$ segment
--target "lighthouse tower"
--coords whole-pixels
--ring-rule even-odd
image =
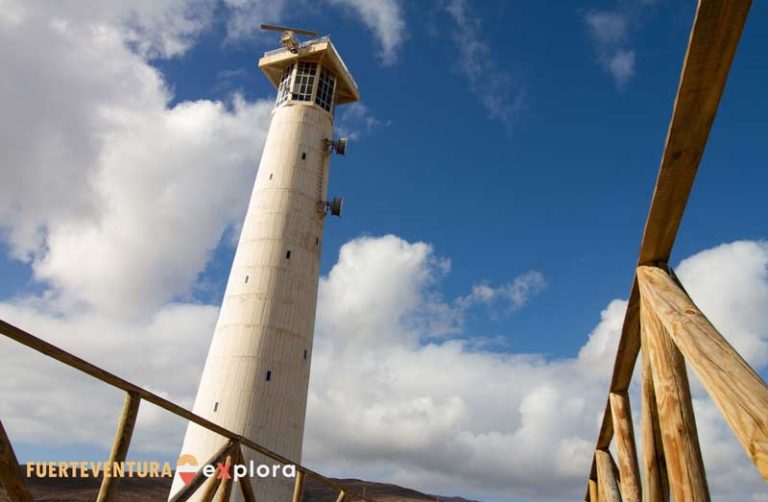
[[[358,87],[328,36],[298,44],[294,36],[299,30],[285,29],[281,40],[282,48],[265,53],[258,65],[277,89],[277,98],[256,179],[193,410],[197,414],[258,443],[297,463],[301,461],[324,220],[328,214],[341,215],[341,199],[328,200],[326,195],[331,154],[344,154],[346,139],[333,140],[334,107],[359,100]],[[188,426],[181,454],[192,455],[201,466],[226,442],[222,437],[192,423]],[[294,479],[281,477],[251,479],[258,500],[266,502],[289,502]],[[246,460],[273,465],[272,461],[244,447]],[[184,485],[177,474],[171,493],[175,493]],[[241,497],[236,485],[232,497]]]

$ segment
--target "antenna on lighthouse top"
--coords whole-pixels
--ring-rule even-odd
[[[266,24],[261,24],[260,29],[272,31],[281,31],[282,33],[280,41],[281,46],[285,47],[295,54],[299,45],[295,35],[318,36],[316,32],[293,28]]]

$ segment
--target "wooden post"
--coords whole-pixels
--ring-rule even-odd
[[[724,417],[764,479],[768,482],[768,387],[701,312],[686,294],[664,270],[644,266],[637,269],[643,296],[669,334],[717,405]]]
[[[0,420],[0,482],[5,489],[11,501],[17,502],[32,502],[33,498],[26,484],[20,467],[8,436]]]
[[[589,502],[599,502],[598,490],[598,486],[596,480],[588,479],[588,486]]]
[[[227,502],[230,500],[233,484],[231,465],[232,465],[234,456],[234,451],[239,445],[235,444],[226,458],[224,462],[225,464],[230,466],[229,470],[230,478],[225,477],[221,480],[220,493],[219,497],[218,502]]]
[[[619,490],[619,486],[616,477],[616,466],[609,452],[604,450],[595,450],[595,456],[598,479],[598,497],[601,502],[621,502],[621,496]]]
[[[223,445],[205,464],[201,465],[189,484],[185,486],[170,499],[170,502],[186,502],[207,479],[203,472],[203,466],[210,464],[216,466],[216,464],[222,462],[233,451],[237,444],[234,440],[230,440],[227,444]]]
[[[647,334],[643,329],[642,338],[642,403],[641,416],[643,451],[643,476],[645,483],[643,494],[643,502],[667,502],[669,498],[669,488],[661,435],[651,364],[648,346],[646,340]]]
[[[205,489],[201,498],[201,502],[212,502],[216,493],[220,486],[222,480],[215,475],[207,480],[204,484]]]
[[[292,501],[295,502],[301,502],[302,498],[303,489],[304,483],[304,472],[301,470],[297,470],[295,483],[293,496]]]
[[[628,394],[624,392],[610,392],[609,397],[611,407],[614,436],[616,442],[622,499],[627,502],[641,502],[642,500],[638,461],[630,404]]]
[[[644,331],[652,368],[654,387],[659,417],[662,440],[667,467],[671,493],[674,500],[687,500],[706,501],[710,500],[706,477],[702,459],[684,359],[655,314],[641,290],[641,326]]]
[[[250,477],[246,476],[238,480],[241,490],[243,496],[246,502],[256,502],[255,496],[251,482]],[[238,448],[237,455],[237,462],[244,465],[246,463],[242,448]]]
[[[130,444],[138,413],[141,399],[136,393],[126,391],[126,395],[121,415],[117,427],[109,461],[109,467],[105,466],[103,470],[103,477],[98,496],[96,502],[107,502],[113,499],[115,494],[120,478],[107,475],[107,469],[111,473],[115,464],[125,461]]]
[[[337,501],[335,502],[346,502],[348,499],[346,492],[343,490],[341,490],[337,498]]]

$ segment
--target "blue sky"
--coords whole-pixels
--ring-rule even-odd
[[[511,348],[560,356],[573,354],[580,346],[605,301],[628,292],[661,153],[695,5],[677,2],[634,8],[629,22],[627,47],[635,51],[635,74],[621,86],[602,68],[583,16],[612,3],[513,4],[504,1],[475,3],[471,12],[482,25],[477,41],[489,47],[488,60],[481,62],[486,73],[475,91],[463,72],[452,19],[435,4],[406,4],[407,38],[393,65],[383,66],[373,54],[376,43],[359,24],[335,9],[293,9],[282,22],[330,34],[358,82],[363,102],[378,123],[353,142],[348,157],[334,161],[330,191],[346,196],[345,218],[327,225],[323,264],[324,273],[336,262],[339,245],[357,236],[393,233],[407,239],[431,242],[439,255],[451,258],[452,272],[443,282],[446,296],[459,296],[480,278],[498,285],[529,269],[541,270],[551,287],[521,312],[489,322],[482,312],[471,319],[478,332],[489,335],[505,333]],[[756,5],[740,48],[676,251],[678,257],[724,242],[764,237],[764,159],[761,149],[766,103],[759,97],[766,80],[765,35],[756,27],[766,6]],[[254,99],[274,92],[255,64],[261,52],[275,45],[275,35],[268,34],[248,43],[226,44],[225,23],[221,21],[185,56],[158,64],[178,99],[225,98],[235,89]],[[520,100],[519,109],[511,106],[509,123],[493,118],[480,101],[485,92]],[[218,289],[207,298],[220,298],[231,249],[217,254]],[[222,72],[238,71],[235,78],[221,79]],[[514,335],[536,331],[537,338]],[[498,78],[510,81],[508,86],[497,85]]]
[[[629,290],[696,5],[679,1],[560,2],[347,0],[247,2],[241,11],[232,0],[164,0],[155,4],[108,2],[76,5],[12,2],[0,20],[0,48],[10,67],[0,79],[0,106],[9,111],[0,123],[0,142],[8,157],[0,162],[0,316],[190,407],[234,251],[233,242],[255,174],[275,92],[256,65],[260,55],[277,46],[277,33],[252,31],[259,22],[277,23],[329,33],[361,89],[361,106],[337,109],[337,127],[353,136],[347,156],[333,158],[329,195],[345,196],[344,218],[326,222],[306,453],[310,464],[334,475],[354,475],[491,500],[565,499],[580,491],[604,398],[625,298]],[[766,3],[754,3],[672,257],[696,299],[764,375],[768,363],[765,192],[768,176],[764,146],[768,108],[763,91],[768,81]],[[112,412],[104,403],[121,401],[45,365],[35,366],[9,347],[5,356],[8,399],[0,411],[22,458],[104,456],[112,433]],[[416,430],[425,450],[446,453],[477,451],[476,462],[458,468],[427,459],[376,430],[361,430],[359,446],[337,436],[332,389],[350,397],[349,417],[368,420],[403,437]],[[743,458],[721,423],[707,414],[700,427],[710,443],[724,446],[709,459],[715,493],[729,493]],[[147,413],[137,454],[175,458],[181,427]],[[572,419],[562,438],[553,438],[552,457],[530,454],[525,434],[553,434],[546,424],[531,432],[525,424],[561,413]],[[377,390],[387,414],[360,389],[329,371],[335,358],[347,351],[370,356],[378,365],[340,367]],[[508,298],[484,303],[471,293],[480,284],[503,291],[531,273],[540,273],[547,287],[527,292],[517,304]],[[473,469],[491,457],[493,433],[514,454],[506,471],[479,476]],[[50,447],[35,440],[54,416],[65,416],[67,438]],[[346,289],[381,305],[374,314],[338,310]],[[354,266],[367,272],[348,285],[332,272]],[[72,411],[65,402],[95,403],[99,395],[99,412]],[[407,383],[377,380],[379,373],[413,376]],[[759,478],[744,478],[744,496],[761,487]],[[43,383],[58,376],[66,383],[57,395]],[[482,383],[484,390],[464,390],[453,379]],[[464,434],[473,440],[449,447],[447,438]],[[540,476],[514,461],[527,455]],[[336,446],[349,461],[327,459]],[[738,320],[719,311],[724,305],[742,314]],[[29,404],[33,397],[52,399],[51,406]],[[498,378],[509,380],[500,390],[486,382]],[[89,423],[93,438],[72,424]],[[714,410],[699,387],[703,410]],[[569,465],[552,467],[564,451]],[[435,334],[432,326],[460,327]]]

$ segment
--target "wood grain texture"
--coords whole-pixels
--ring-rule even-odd
[[[125,461],[129,449],[132,436],[135,426],[141,400],[137,393],[127,392],[119,421],[117,426],[109,461],[109,465],[113,465]],[[116,493],[120,477],[108,476],[104,475],[96,502],[107,502],[113,500]]]
[[[601,502],[621,502],[621,498],[618,481],[616,475],[616,466],[609,452],[602,450],[595,450],[595,461],[597,468],[598,497]]]
[[[764,478],[768,482],[768,387],[760,377],[744,360],[701,312],[687,295],[664,270],[653,267],[642,266],[637,269],[644,304],[657,315],[661,323],[715,402],[729,425]]]
[[[598,487],[596,480],[590,479],[588,481],[588,500],[591,502],[599,502]]]
[[[671,120],[662,156],[661,165],[642,241],[639,264],[668,262],[683,214],[717,111],[730,69],[751,5],[751,0],[700,0],[698,6],[684,62]]]
[[[0,482],[10,500],[16,502],[31,502],[33,499],[24,479],[23,474],[19,465],[10,440],[3,426],[2,421],[0,421]]]
[[[653,380],[665,459],[671,494],[674,500],[685,500],[706,501],[710,500],[706,477],[702,459],[684,359],[656,315],[641,291],[641,324],[643,331],[643,340],[646,344],[652,368]]]
[[[622,329],[609,392],[622,392],[628,389],[640,347],[639,306],[639,291],[635,278],[631,291]],[[607,399],[595,449],[607,449],[610,445],[614,434],[610,400]],[[589,476],[593,479],[596,475],[596,465],[594,457]]]
[[[751,4],[751,0],[700,0],[691,32],[656,183],[642,239],[638,264],[668,263],[670,255],[719,104],[733,59]],[[638,308],[635,276],[616,357],[610,391],[620,391],[628,388],[639,350],[639,326],[635,314]],[[597,449],[607,448],[614,434],[607,404],[598,437]],[[596,465],[593,459],[589,477],[595,477]]]
[[[642,403],[641,423],[642,429],[643,455],[643,476],[645,484],[643,491],[643,502],[665,502],[669,500],[669,489],[666,462],[664,455],[656,401],[650,357],[644,333],[642,339],[642,385],[641,389]]]
[[[611,406],[614,432],[620,477],[620,483],[622,499],[626,502],[642,502],[642,492],[633,424],[628,394],[624,392],[616,393],[612,392],[609,396]]]

